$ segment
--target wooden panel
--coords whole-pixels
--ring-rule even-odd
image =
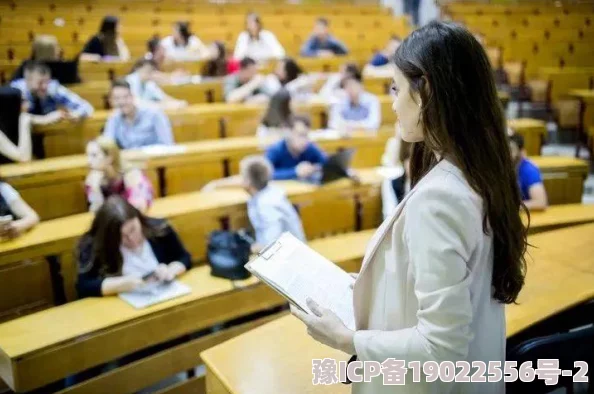
[[[291,199],[298,208],[306,235],[307,239],[313,239],[346,232],[355,231],[356,227],[356,207],[352,191],[343,191],[318,193],[314,195],[305,197],[299,197]]]
[[[213,180],[225,177],[222,160],[202,161],[190,161],[186,164],[181,164],[165,168],[166,190],[166,194],[169,195],[198,191],[209,182]]]
[[[577,203],[582,201],[584,178],[580,176],[576,176],[569,173],[560,173],[552,174],[543,174],[543,181],[546,191],[547,191],[548,201],[550,205]]]
[[[221,138],[220,114],[216,112],[209,114],[202,114],[198,116],[194,113],[182,111],[174,114],[169,114],[169,118],[172,126],[175,141],[178,143],[190,142],[200,140]]]
[[[122,394],[133,393],[150,386],[178,373],[192,369],[202,364],[199,353],[242,333],[278,318],[281,314],[266,317],[192,340],[154,354],[73,386],[59,392],[61,394],[77,394],[117,392]],[[192,387],[204,387],[204,378],[196,378],[187,383],[186,390]],[[169,390],[165,389],[159,392],[171,393],[188,391],[178,391],[179,387],[173,387]]]
[[[203,376],[198,376],[193,378],[186,380],[158,391],[154,394],[206,394],[206,378]]]
[[[23,198],[38,214],[42,220],[57,218],[84,212],[88,210],[87,202],[84,190],[84,177],[79,179],[73,179],[65,182],[53,183],[45,183],[30,187],[17,188]]]
[[[211,232],[221,228],[220,217],[209,215],[202,212],[196,212],[188,215],[183,215],[171,218],[170,222],[177,231],[180,238],[184,245],[191,255],[193,260],[201,262],[206,261],[208,237]]]
[[[206,394],[230,394],[234,392],[227,389],[220,379],[219,379],[214,371],[207,367],[206,378]]]
[[[54,301],[52,292],[49,265],[45,260],[39,259],[35,260],[29,260],[4,266],[0,266],[0,299],[0,322],[52,306]]]
[[[225,130],[225,137],[251,136],[255,136],[256,130],[264,113],[264,108],[255,108],[253,109],[248,109],[244,112],[239,112],[224,116],[223,118]]]

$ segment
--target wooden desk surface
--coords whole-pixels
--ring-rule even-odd
[[[89,227],[92,220],[92,214],[86,213],[47,221],[41,223],[22,236],[10,241],[0,242],[0,264],[6,264],[34,256],[60,253],[71,246],[72,241],[82,235]],[[170,219],[174,217],[197,211],[222,211],[243,205],[247,202],[248,196],[243,190],[235,189],[224,189],[206,193],[197,192],[171,196],[155,200],[154,204],[149,211],[149,215],[157,217],[164,217]],[[353,189],[352,183],[347,180],[340,180],[321,187],[311,184],[295,181],[282,181],[278,182],[286,191],[289,197],[293,198],[316,192],[322,193],[326,190],[333,190],[343,188]],[[375,169],[363,169],[358,172],[363,185],[372,185],[381,182],[382,178]]]
[[[207,367],[207,388],[212,375],[223,387],[223,392],[238,394],[257,392],[263,394],[283,392],[287,394],[308,393],[350,393],[350,387],[339,384],[330,387],[312,385],[311,359],[333,358],[348,361],[349,355],[317,343],[307,335],[305,326],[293,316],[286,316],[202,352],[201,356]],[[594,246],[591,241],[594,230],[593,224],[531,236],[529,241],[539,248],[530,250],[534,261],[530,264],[525,287],[522,291],[518,305],[506,306],[507,335],[511,336],[532,325],[577,303],[594,297]]]
[[[157,154],[146,153],[144,149],[132,149],[124,151],[122,156],[125,160],[145,162],[149,168],[155,168],[162,167],[173,161],[185,160],[190,156],[199,157],[206,161],[215,158],[234,156],[241,156],[263,150],[274,140],[270,139],[260,139],[256,137],[236,137],[212,140],[206,140],[176,145],[181,149]],[[88,164],[86,154],[56,157],[24,163],[7,164],[0,166],[0,172],[3,178],[12,184],[13,180],[19,182],[28,182],[27,178],[42,176],[52,181],[60,177],[67,178],[74,176],[86,175]],[[316,143],[323,147],[339,144],[355,145],[369,143],[379,140],[385,142],[393,133],[393,127],[383,127],[376,136],[363,132],[355,132],[352,137],[343,139],[323,138],[315,139]]]
[[[509,119],[507,122],[509,126],[513,129],[519,129],[529,131],[536,132],[543,135],[546,131],[546,125],[544,121],[536,119],[526,118],[520,118],[518,119]]]
[[[540,170],[544,172],[555,171],[562,169],[584,171],[587,173],[588,169],[588,165],[587,161],[571,157],[555,156],[530,156],[529,158]]]
[[[570,91],[570,95],[579,98],[589,101],[590,101],[594,100],[594,90],[580,89],[575,89]]]
[[[116,297],[92,298],[77,301],[0,324],[0,376],[14,389],[25,391],[41,386],[75,371],[67,369],[88,367],[107,360],[100,357],[124,355],[112,352],[130,351],[126,342],[108,350],[99,351],[102,355],[86,352],[85,342],[93,342],[95,346],[102,346],[96,342],[110,333],[118,336],[133,335],[138,338],[139,325],[149,326],[153,320],[170,321],[172,315],[184,308],[193,308],[193,316],[183,315],[192,325],[218,322],[257,310],[268,305],[283,303],[282,299],[253,278],[243,285],[236,286],[230,281],[210,276],[209,267],[203,266],[191,270],[180,279],[194,289],[191,294],[143,309],[137,310]],[[358,269],[365,244],[372,234],[372,230],[359,233],[340,235],[330,239],[312,241],[309,245],[348,270],[353,271]],[[48,360],[48,353],[62,360],[56,370],[40,372],[33,365],[40,362],[39,357]],[[171,335],[161,331],[150,336],[151,343],[142,342],[142,348],[159,342],[163,338],[152,338],[158,335]],[[85,365],[76,364],[78,358],[72,354],[77,353],[82,357],[83,351]],[[205,320],[201,323],[193,322]]]

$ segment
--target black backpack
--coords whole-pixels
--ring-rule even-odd
[[[211,269],[211,275],[232,280],[248,279],[251,275],[244,265],[249,261],[251,251],[251,244],[253,241],[242,232],[224,231],[215,231],[210,234],[209,238],[207,256]]]

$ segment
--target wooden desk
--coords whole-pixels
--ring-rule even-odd
[[[247,155],[262,152],[267,145],[271,143],[271,139],[261,140],[255,137],[238,137],[233,138],[208,140],[184,144],[182,149],[172,152],[149,155],[140,150],[125,151],[123,157],[138,164],[145,169],[155,188],[157,196],[165,196],[195,191],[213,180],[237,173],[240,160]],[[86,155],[73,155],[52,158],[25,163],[0,166],[0,172],[5,180],[17,189],[43,220],[51,219],[84,212],[88,209],[83,187],[88,170]],[[352,164],[354,168],[373,167],[379,165],[387,140],[393,133],[393,127],[387,127],[374,136],[364,133],[355,133],[349,139],[316,138],[316,142],[330,154],[346,147],[356,149]]]
[[[541,171],[548,198],[549,205],[580,203],[582,200],[584,182],[588,174],[588,165],[587,161],[567,157],[543,156],[528,157]]]
[[[14,391],[23,392],[42,386],[69,375],[164,341],[179,337],[230,319],[285,303],[282,298],[253,278],[235,286],[229,281],[209,276],[209,267],[197,267],[180,279],[192,287],[193,292],[189,295],[144,309],[136,310],[116,297],[94,298],[81,300],[11,321],[0,325],[0,376]],[[362,233],[341,235],[329,240],[312,241],[309,245],[351,272],[358,269],[365,244],[372,234],[373,230]],[[166,377],[158,370],[154,370],[155,375],[136,375],[128,368],[124,367],[101,376],[99,380],[69,392],[84,393],[92,387],[98,392],[134,392]],[[206,348],[204,340],[197,339],[177,348],[165,361],[161,360],[161,366],[170,364],[169,369],[177,363],[168,362],[177,356],[185,361],[172,374],[200,364],[199,352]],[[145,365],[135,366],[140,368],[157,363],[158,356],[143,360]],[[128,387],[120,391],[118,387]]]
[[[313,386],[311,359],[333,358],[346,361],[350,356],[317,343],[307,335],[304,325],[292,316],[286,316],[202,352],[201,356],[207,367],[206,383],[208,394],[239,394],[256,392],[263,394],[283,392],[287,394],[298,393],[350,393],[350,387],[339,384],[331,386]],[[530,236],[530,242],[537,247],[530,251],[534,261],[530,263],[525,286],[521,293],[518,305],[506,306],[507,335],[512,336],[536,323],[594,296],[594,246],[591,241],[591,236],[594,232],[594,224],[581,226]]]
[[[514,130],[514,132],[523,136],[525,142],[524,146],[528,155],[533,156],[540,156],[542,145],[547,135],[547,131],[545,122],[540,120],[527,118],[522,118],[520,119],[511,119],[507,121],[508,126]]]
[[[0,243],[0,283],[6,283],[0,293],[5,296],[0,303],[0,321],[5,320],[53,305],[54,301],[48,285],[52,283],[48,266],[44,259],[50,255],[59,262],[67,300],[76,299],[75,284],[77,270],[74,249],[79,238],[90,226],[93,215],[86,213],[43,222],[17,239]],[[380,189],[382,178],[374,169],[360,170],[361,185],[353,185],[349,180],[340,180],[320,187],[315,185],[292,181],[284,181],[277,183],[285,189],[289,197],[298,210],[308,239],[314,239],[335,234],[377,227],[381,220],[381,208]],[[176,229],[182,241],[196,262],[203,263],[206,259],[206,250],[209,234],[213,231],[225,228],[237,229],[250,227],[246,211],[247,193],[239,189],[228,189],[206,193],[198,192],[173,196],[156,200],[149,213],[150,216],[167,218]]]

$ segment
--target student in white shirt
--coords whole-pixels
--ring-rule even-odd
[[[149,105],[154,105],[163,109],[178,108],[183,108],[189,104],[185,101],[176,99],[166,94],[155,81],[157,77],[158,71],[155,61],[151,59],[141,59],[135,66],[134,72],[128,75],[125,79],[130,84],[130,89],[134,97],[138,104]]]
[[[168,60],[177,61],[190,61],[201,60],[209,57],[210,52],[207,46],[195,35],[190,30],[188,22],[179,21],[174,24],[173,30],[173,34],[164,38],[161,43],[165,50],[165,55]]]
[[[343,87],[343,81],[349,77],[354,77],[361,80],[361,72],[357,64],[353,63],[345,63],[340,68],[339,73],[334,73],[329,75],[325,83],[319,91],[318,93],[321,98],[332,103],[336,102],[345,95]]]
[[[277,62],[274,72],[266,77],[265,88],[268,94],[274,94],[282,88],[287,89],[295,99],[307,99],[311,93],[312,85],[314,79],[307,75],[294,59],[287,57]]]
[[[341,98],[331,108],[328,122],[329,128],[345,132],[354,130],[377,131],[381,122],[381,108],[378,97],[365,91],[361,81],[353,77],[349,77],[343,80],[345,95]]]
[[[274,59],[279,59],[285,56],[285,50],[273,33],[267,30],[263,30],[261,20],[258,14],[251,13],[246,16],[246,30],[240,33],[237,40],[233,57],[238,60],[249,57],[259,62]]]
[[[248,214],[251,224],[255,231],[256,243],[251,246],[254,253],[259,252],[262,248],[275,240],[284,232],[289,232],[302,241],[306,240],[300,217],[282,189],[269,183],[272,177],[273,168],[270,162],[264,156],[249,156],[240,161],[240,174],[243,188],[251,195],[247,205]]]

